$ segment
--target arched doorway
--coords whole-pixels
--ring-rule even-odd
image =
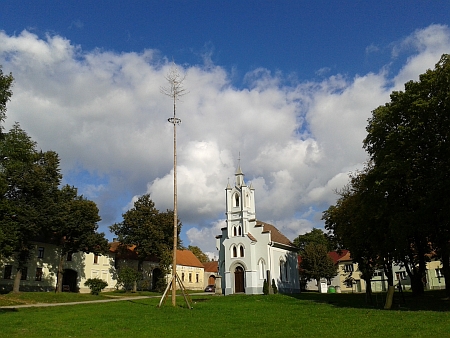
[[[63,282],[62,280],[63,291],[78,292],[77,278],[78,276],[77,271],[70,269],[65,269],[63,273]]]
[[[208,279],[208,285],[215,285],[215,283],[216,277],[214,275],[210,275]]]
[[[164,288],[163,284],[162,286],[160,280],[163,276],[162,271],[158,268],[154,268],[152,274],[152,289],[155,290],[159,287],[162,287],[164,290]]]
[[[244,285],[244,271],[242,267],[241,266],[237,266],[239,267],[236,267],[234,275],[235,283],[235,293],[243,293],[245,292]]]

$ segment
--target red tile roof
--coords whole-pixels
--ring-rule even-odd
[[[177,265],[190,266],[195,267],[199,267],[203,268],[204,266],[194,254],[189,250],[177,250],[176,261],[177,261]]]
[[[256,220],[256,226],[263,226],[263,233],[266,232],[270,232],[271,234],[271,240],[274,242],[282,244],[289,246],[295,247],[295,245],[286,237],[274,226],[270,224]]]
[[[213,261],[209,262],[203,263],[205,271],[206,272],[213,272],[217,273],[218,271],[218,261]]]

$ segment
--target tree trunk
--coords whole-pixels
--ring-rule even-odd
[[[22,270],[21,268],[17,268],[17,271],[14,279],[13,290],[14,293],[18,293],[20,290],[20,283],[22,275]]]
[[[63,273],[64,265],[64,255],[61,253],[58,266],[57,278],[57,282],[55,290],[55,292],[62,292]]]

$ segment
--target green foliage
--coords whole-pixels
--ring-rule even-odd
[[[263,293],[264,295],[268,295],[269,293],[269,285],[266,279],[264,279],[263,286]]]
[[[188,248],[199,260],[201,263],[205,263],[210,261],[208,256],[204,253],[202,251],[198,246],[193,246],[189,245]]]
[[[142,279],[142,274],[138,271],[134,269],[131,267],[124,266],[119,269],[118,274],[118,278],[116,286],[118,288],[122,288],[126,291],[132,290],[134,287],[135,283]]]
[[[277,294],[278,292],[277,286],[275,281],[276,280],[272,279],[272,284],[271,282],[272,286],[272,289],[274,294]]]
[[[115,234],[122,246],[133,247],[141,265],[144,260],[152,256],[156,256],[160,259],[159,263],[162,270],[166,271],[168,267],[172,262],[174,219],[174,212],[169,210],[165,212],[161,212],[155,208],[154,202],[150,198],[150,194],[146,194],[138,198],[134,203],[134,207],[123,214],[123,221],[110,226],[110,230]],[[177,226],[178,234],[178,245],[180,245],[179,236],[182,224],[179,221]]]
[[[305,249],[306,245],[313,242],[314,243],[321,244],[326,246],[328,251],[332,251],[333,249],[333,245],[329,238],[327,236],[321,229],[314,228],[309,232],[298,236],[298,237],[294,239],[293,243],[298,247],[300,251],[300,256],[302,252]]]
[[[6,105],[12,95],[12,91],[11,88],[14,80],[12,74],[6,75],[4,75],[1,66],[0,67],[0,134],[2,133],[3,125],[2,125],[6,117]]]
[[[91,294],[94,295],[98,295],[102,290],[108,286],[108,283],[103,280],[99,278],[90,278],[83,284],[91,289]]]
[[[327,228],[334,232],[338,239],[348,244],[343,246],[349,248],[360,264],[364,263],[368,267],[367,276],[370,275],[371,265],[383,266],[392,286],[392,271],[388,270],[394,261],[404,265],[411,279],[413,291],[419,294],[423,292],[422,279],[425,275],[426,261],[429,254],[434,253],[442,260],[448,296],[450,293],[450,236],[448,218],[450,207],[450,177],[447,173],[450,166],[450,55],[444,54],[433,70],[428,70],[419,77],[419,81],[411,81],[405,84],[405,90],[392,92],[389,102],[374,110],[366,128],[368,134],[364,141],[364,148],[369,154],[370,160],[364,171],[353,176],[350,186],[342,192],[336,206],[330,207],[324,214]]]
[[[302,271],[302,275],[309,280],[314,279],[318,281],[322,278],[330,279],[337,275],[337,269],[328,253],[327,247],[325,245],[312,242],[306,245],[301,256],[302,260],[300,266]]]

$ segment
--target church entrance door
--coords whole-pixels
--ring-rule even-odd
[[[244,271],[242,267],[238,266],[235,270],[235,293],[241,293],[245,292],[244,287]]]

